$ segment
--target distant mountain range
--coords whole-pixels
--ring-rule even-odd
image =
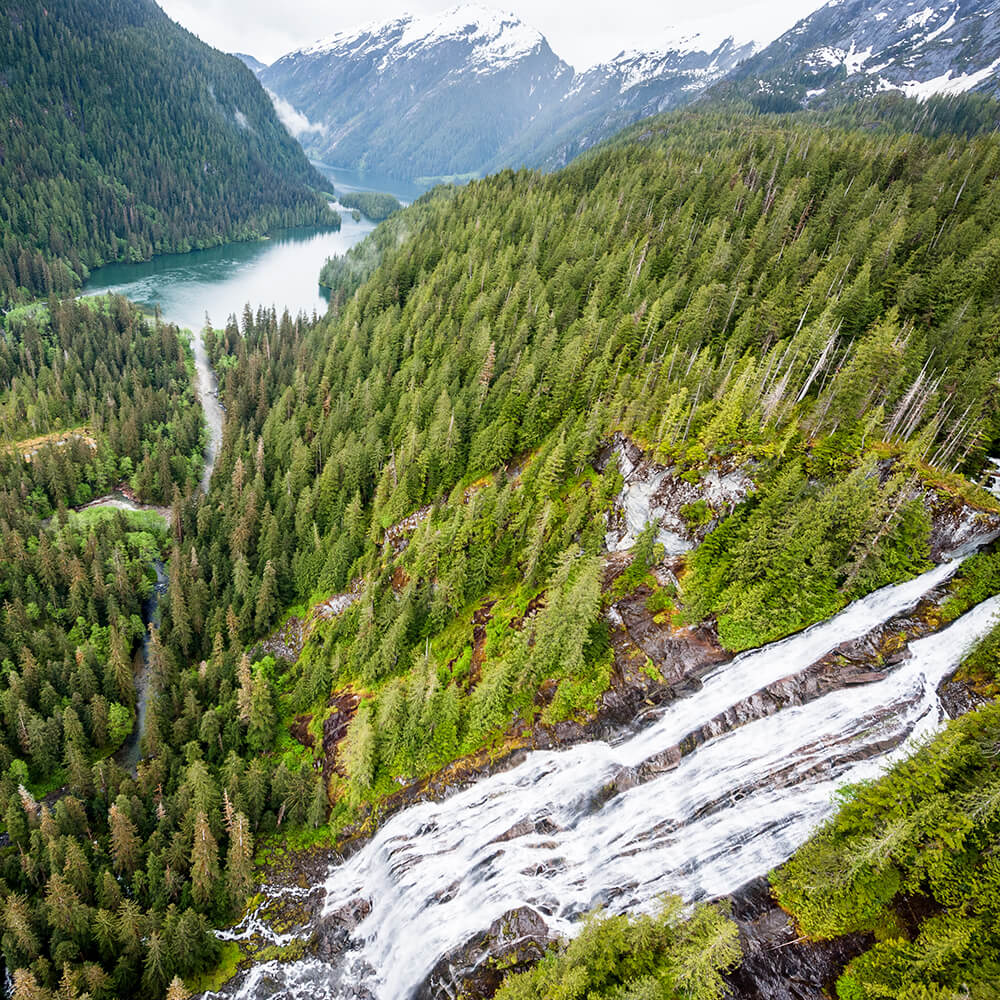
[[[749,45],[707,43],[695,35],[666,51],[622,53],[610,62],[578,74],[552,51],[545,37],[513,15],[478,6],[460,6],[434,16],[406,16],[342,33],[287,55],[262,70],[252,57],[241,56],[272,94],[280,115],[313,158],[352,168],[369,168],[408,179],[472,174],[523,163],[556,166],[637,119],[686,103],[754,51]]]
[[[832,0],[761,51],[733,39],[711,40],[695,35],[655,51],[623,52],[609,62],[578,72],[555,54],[544,37],[515,16],[480,6],[460,6],[432,16],[406,16],[343,33],[288,54],[266,68],[250,56],[241,56],[268,88],[280,116],[313,159],[408,179],[475,175],[508,166],[556,167],[637,120],[702,99],[746,100],[764,111],[826,106],[890,90],[916,97],[997,90],[1000,65],[1000,0],[950,0],[925,5],[895,0]]]
[[[772,110],[792,110],[803,106],[820,107],[894,90],[916,98],[975,91],[996,94],[1000,85],[1000,0],[948,0],[934,3],[900,2],[892,0],[832,0],[753,57],[740,64],[714,91],[720,95],[741,96]]]

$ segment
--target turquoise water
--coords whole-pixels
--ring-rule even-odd
[[[405,203],[410,203],[429,189],[429,185],[403,181],[385,176],[375,171],[359,171],[335,166],[317,161],[313,161],[313,165],[322,173],[329,177],[336,191],[343,193],[365,191],[378,191],[392,194]]]
[[[192,330],[203,329],[207,315],[215,327],[222,326],[231,314],[239,316],[248,302],[253,309],[274,306],[280,314],[286,308],[292,313],[324,313],[327,303],[317,277],[327,257],[344,253],[375,227],[367,218],[355,222],[350,213],[344,214],[341,231],[306,228],[283,231],[264,241],[232,244],[189,253],[159,256],[150,261],[133,264],[114,264],[95,270],[84,287],[84,295],[115,292],[149,308],[159,307],[164,318]]]

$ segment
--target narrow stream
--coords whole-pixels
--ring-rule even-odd
[[[143,263],[110,265],[94,272],[84,289],[86,295],[117,293],[149,309],[158,308],[165,321],[192,331],[191,341],[195,364],[195,387],[208,430],[200,487],[207,493],[222,443],[224,412],[219,400],[216,377],[200,334],[207,316],[215,323],[222,325],[230,314],[241,314],[245,304],[274,306],[278,311],[322,313],[327,305],[317,281],[320,270],[328,256],[344,253],[375,228],[368,219],[357,220],[345,212],[341,229],[299,229],[276,234],[273,239],[160,257]],[[136,721],[132,733],[114,757],[117,762],[134,773],[141,755],[140,744],[147,706],[149,625],[156,620],[160,600],[169,582],[162,562],[155,563],[157,582],[152,596],[144,603],[143,618],[148,630],[134,656],[136,691]],[[105,506],[123,509],[155,509],[163,515],[168,511],[136,504],[117,493],[87,506]]]
[[[300,998],[407,1000],[442,958],[513,908],[531,907],[558,933],[573,935],[580,915],[600,904],[612,912],[648,909],[661,893],[678,893],[689,901],[726,894],[785,860],[835,808],[835,789],[873,776],[909,750],[909,742],[937,732],[944,717],[935,689],[991,624],[1000,606],[1000,596],[982,603],[945,630],[910,644],[910,657],[880,682],[850,687],[737,728],[698,746],[674,767],[615,793],[615,779],[677,744],[694,729],[767,684],[798,672],[838,645],[915,606],[921,596],[956,571],[954,561],[909,582],[868,595],[832,619],[798,635],[742,655],[709,676],[700,691],[667,707],[654,724],[615,745],[595,741],[562,751],[531,753],[519,767],[483,780],[441,802],[418,804],[392,817],[360,851],[330,871],[324,885],[324,922],[338,923],[338,912],[362,899],[371,907],[339,961],[260,964],[225,994],[245,1000]],[[261,928],[254,913],[229,936],[239,938]]]
[[[164,564],[157,559],[153,564],[156,574],[156,582],[153,590],[143,603],[142,618],[146,626],[146,632],[133,657],[133,666],[136,689],[136,719],[132,731],[114,756],[115,763],[135,775],[141,756],[141,740],[146,714],[150,678],[148,668],[150,637],[150,626],[159,624],[159,604],[167,589],[168,579]]]

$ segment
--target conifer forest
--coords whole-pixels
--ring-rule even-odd
[[[12,1000],[289,996],[388,997],[380,992],[250,992],[257,967],[340,961],[331,937],[286,914],[271,940],[255,925],[282,877],[295,901],[373,846],[388,822],[433,801],[438,809],[539,754],[602,740],[614,748],[762,651],[939,571],[925,594],[751,687],[594,791],[586,816],[672,772],[761,719],[882,685],[924,646],[984,618],[944,675],[964,706],[869,752],[879,764],[823,799],[821,819],[747,879],[790,929],[789,955],[836,955],[822,987],[839,1000],[1000,999],[1000,619],[984,613],[1000,592],[1000,491],[992,480],[1000,439],[1000,114],[990,97],[882,98],[812,112],[729,93],[641,121],[552,172],[513,167],[460,185],[439,185],[407,205],[382,192],[341,193],[308,161],[249,68],[178,27],[150,0],[16,0],[0,10],[0,733],[0,949]],[[446,951],[412,996],[516,1000],[703,1000],[780,995],[747,987],[762,962],[737,884],[723,892],[669,887],[633,910],[606,896],[556,915],[574,925],[507,952],[505,931],[476,927],[488,957]],[[192,331],[121,295],[79,295],[94,268],[271,235],[297,224],[336,230],[335,204],[371,220],[372,232],[345,253],[315,264],[329,307],[312,315],[257,301]],[[199,400],[216,393],[224,421],[217,453]],[[364,932],[380,884],[342,935]],[[490,859],[525,832],[514,827],[491,843]],[[534,838],[569,836],[553,821],[531,827]],[[440,968],[474,969],[445,988]],[[874,733],[884,720],[873,713],[856,724]]]

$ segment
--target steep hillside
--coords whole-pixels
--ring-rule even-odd
[[[739,67],[712,92],[717,96],[745,96],[766,110],[790,110],[802,106],[831,106],[842,101],[895,90],[907,96],[925,98],[935,94],[957,94],[973,91],[997,93],[1000,76],[1000,4],[995,0],[938,0],[924,4],[901,4],[888,0],[832,0]]]
[[[280,124],[262,88],[238,59],[216,52],[170,21],[152,0],[69,0],[49,5],[38,0],[16,0],[0,8],[0,302],[76,288],[89,269],[107,261],[145,259],[158,252],[180,251],[259,236],[278,226],[337,221],[311,189],[325,184]]]
[[[629,138],[552,176],[504,173],[469,187],[427,195],[325,271],[335,310],[300,342],[290,343],[268,322],[217,336],[212,353],[227,358],[224,390],[233,448],[215,474],[222,499],[185,534],[185,544],[214,548],[214,632],[231,606],[243,642],[251,642],[276,619],[281,601],[324,600],[338,611],[307,642],[290,706],[305,713],[326,686],[376,693],[343,760],[349,796],[361,801],[503,731],[511,717],[534,718],[537,686],[547,679],[559,692],[546,718],[561,718],[589,704],[608,679],[598,584],[610,511],[622,485],[613,463],[593,473],[602,440],[623,430],[695,490],[678,511],[691,528],[714,529],[686,564],[679,591],[664,585],[657,598],[678,624],[707,622],[731,651],[757,645],[830,615],[859,594],[920,571],[932,554],[928,489],[962,489],[949,470],[974,467],[997,436],[998,301],[993,280],[1000,246],[995,225],[997,142],[871,135],[791,122],[679,114],[638,126]],[[453,712],[450,735],[396,745],[384,717],[416,669]],[[735,468],[749,471],[757,491],[749,500],[715,495],[711,484]],[[457,624],[488,599],[501,602],[485,616],[482,648]],[[535,614],[536,645],[519,637],[525,614]],[[645,521],[640,508],[628,545],[634,545]],[[189,638],[184,652],[203,656],[206,647]],[[380,751],[368,744],[377,719]]]

